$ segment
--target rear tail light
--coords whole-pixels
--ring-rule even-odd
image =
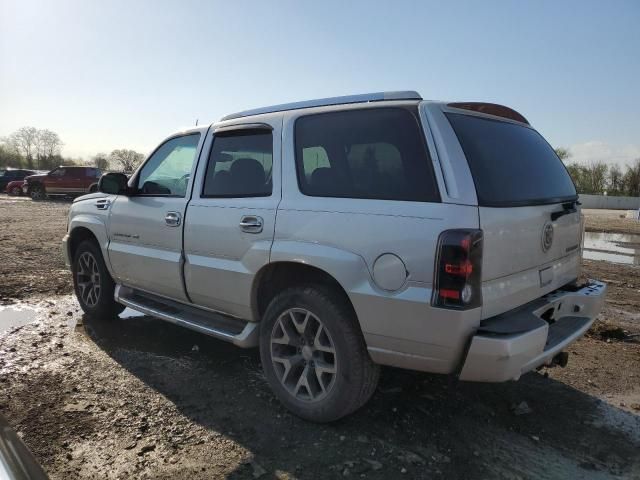
[[[443,231],[439,237],[435,269],[434,289],[432,303],[436,307],[459,309],[468,309],[477,307],[482,305],[481,282],[482,250],[483,235],[481,230],[461,229]]]

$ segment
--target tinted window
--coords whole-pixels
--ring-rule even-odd
[[[265,130],[229,132],[215,135],[212,149],[209,157],[203,191],[203,197],[239,197],[270,196],[272,191],[272,132]]]
[[[474,179],[479,204],[486,206],[511,206],[550,203],[576,198],[576,191],[572,181],[564,166],[551,147],[538,132],[526,126],[502,121],[487,119],[469,115],[448,113],[447,116],[459,140],[468,162]]]
[[[49,176],[58,177],[62,177],[68,174],[68,173],[67,169],[61,168],[59,168],[54,170],[49,173]]]
[[[141,194],[152,195],[166,195],[184,197],[186,192],[199,141],[200,134],[193,134],[184,136],[172,138],[160,146],[153,154],[145,164],[138,177],[138,188]]]
[[[438,201],[439,197],[416,111],[402,108],[379,108],[336,112],[299,117],[295,125],[296,159],[300,189],[306,195],[318,196],[417,201]]]

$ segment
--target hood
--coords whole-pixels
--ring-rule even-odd
[[[73,203],[100,198],[104,198],[110,196],[110,195],[105,193],[99,192],[94,192],[96,193],[91,193],[84,195],[78,197],[73,200]]]
[[[24,181],[28,181],[27,182],[31,181],[44,179],[47,175],[48,174],[34,174],[36,175],[31,175],[24,178]]]

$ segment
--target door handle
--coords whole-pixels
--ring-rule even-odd
[[[100,199],[96,201],[95,205],[98,210],[108,210],[112,202],[108,199]]]
[[[176,227],[180,226],[181,222],[181,216],[179,212],[167,212],[165,217],[165,221],[166,225],[172,227]]]
[[[240,229],[245,232],[250,233],[261,233],[263,229],[263,219],[258,216],[243,216],[239,225]]]

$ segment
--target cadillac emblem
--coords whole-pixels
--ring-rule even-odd
[[[542,231],[542,240],[541,245],[543,252],[547,252],[551,247],[553,242],[554,232],[554,228],[552,222],[548,222],[544,224]]]

